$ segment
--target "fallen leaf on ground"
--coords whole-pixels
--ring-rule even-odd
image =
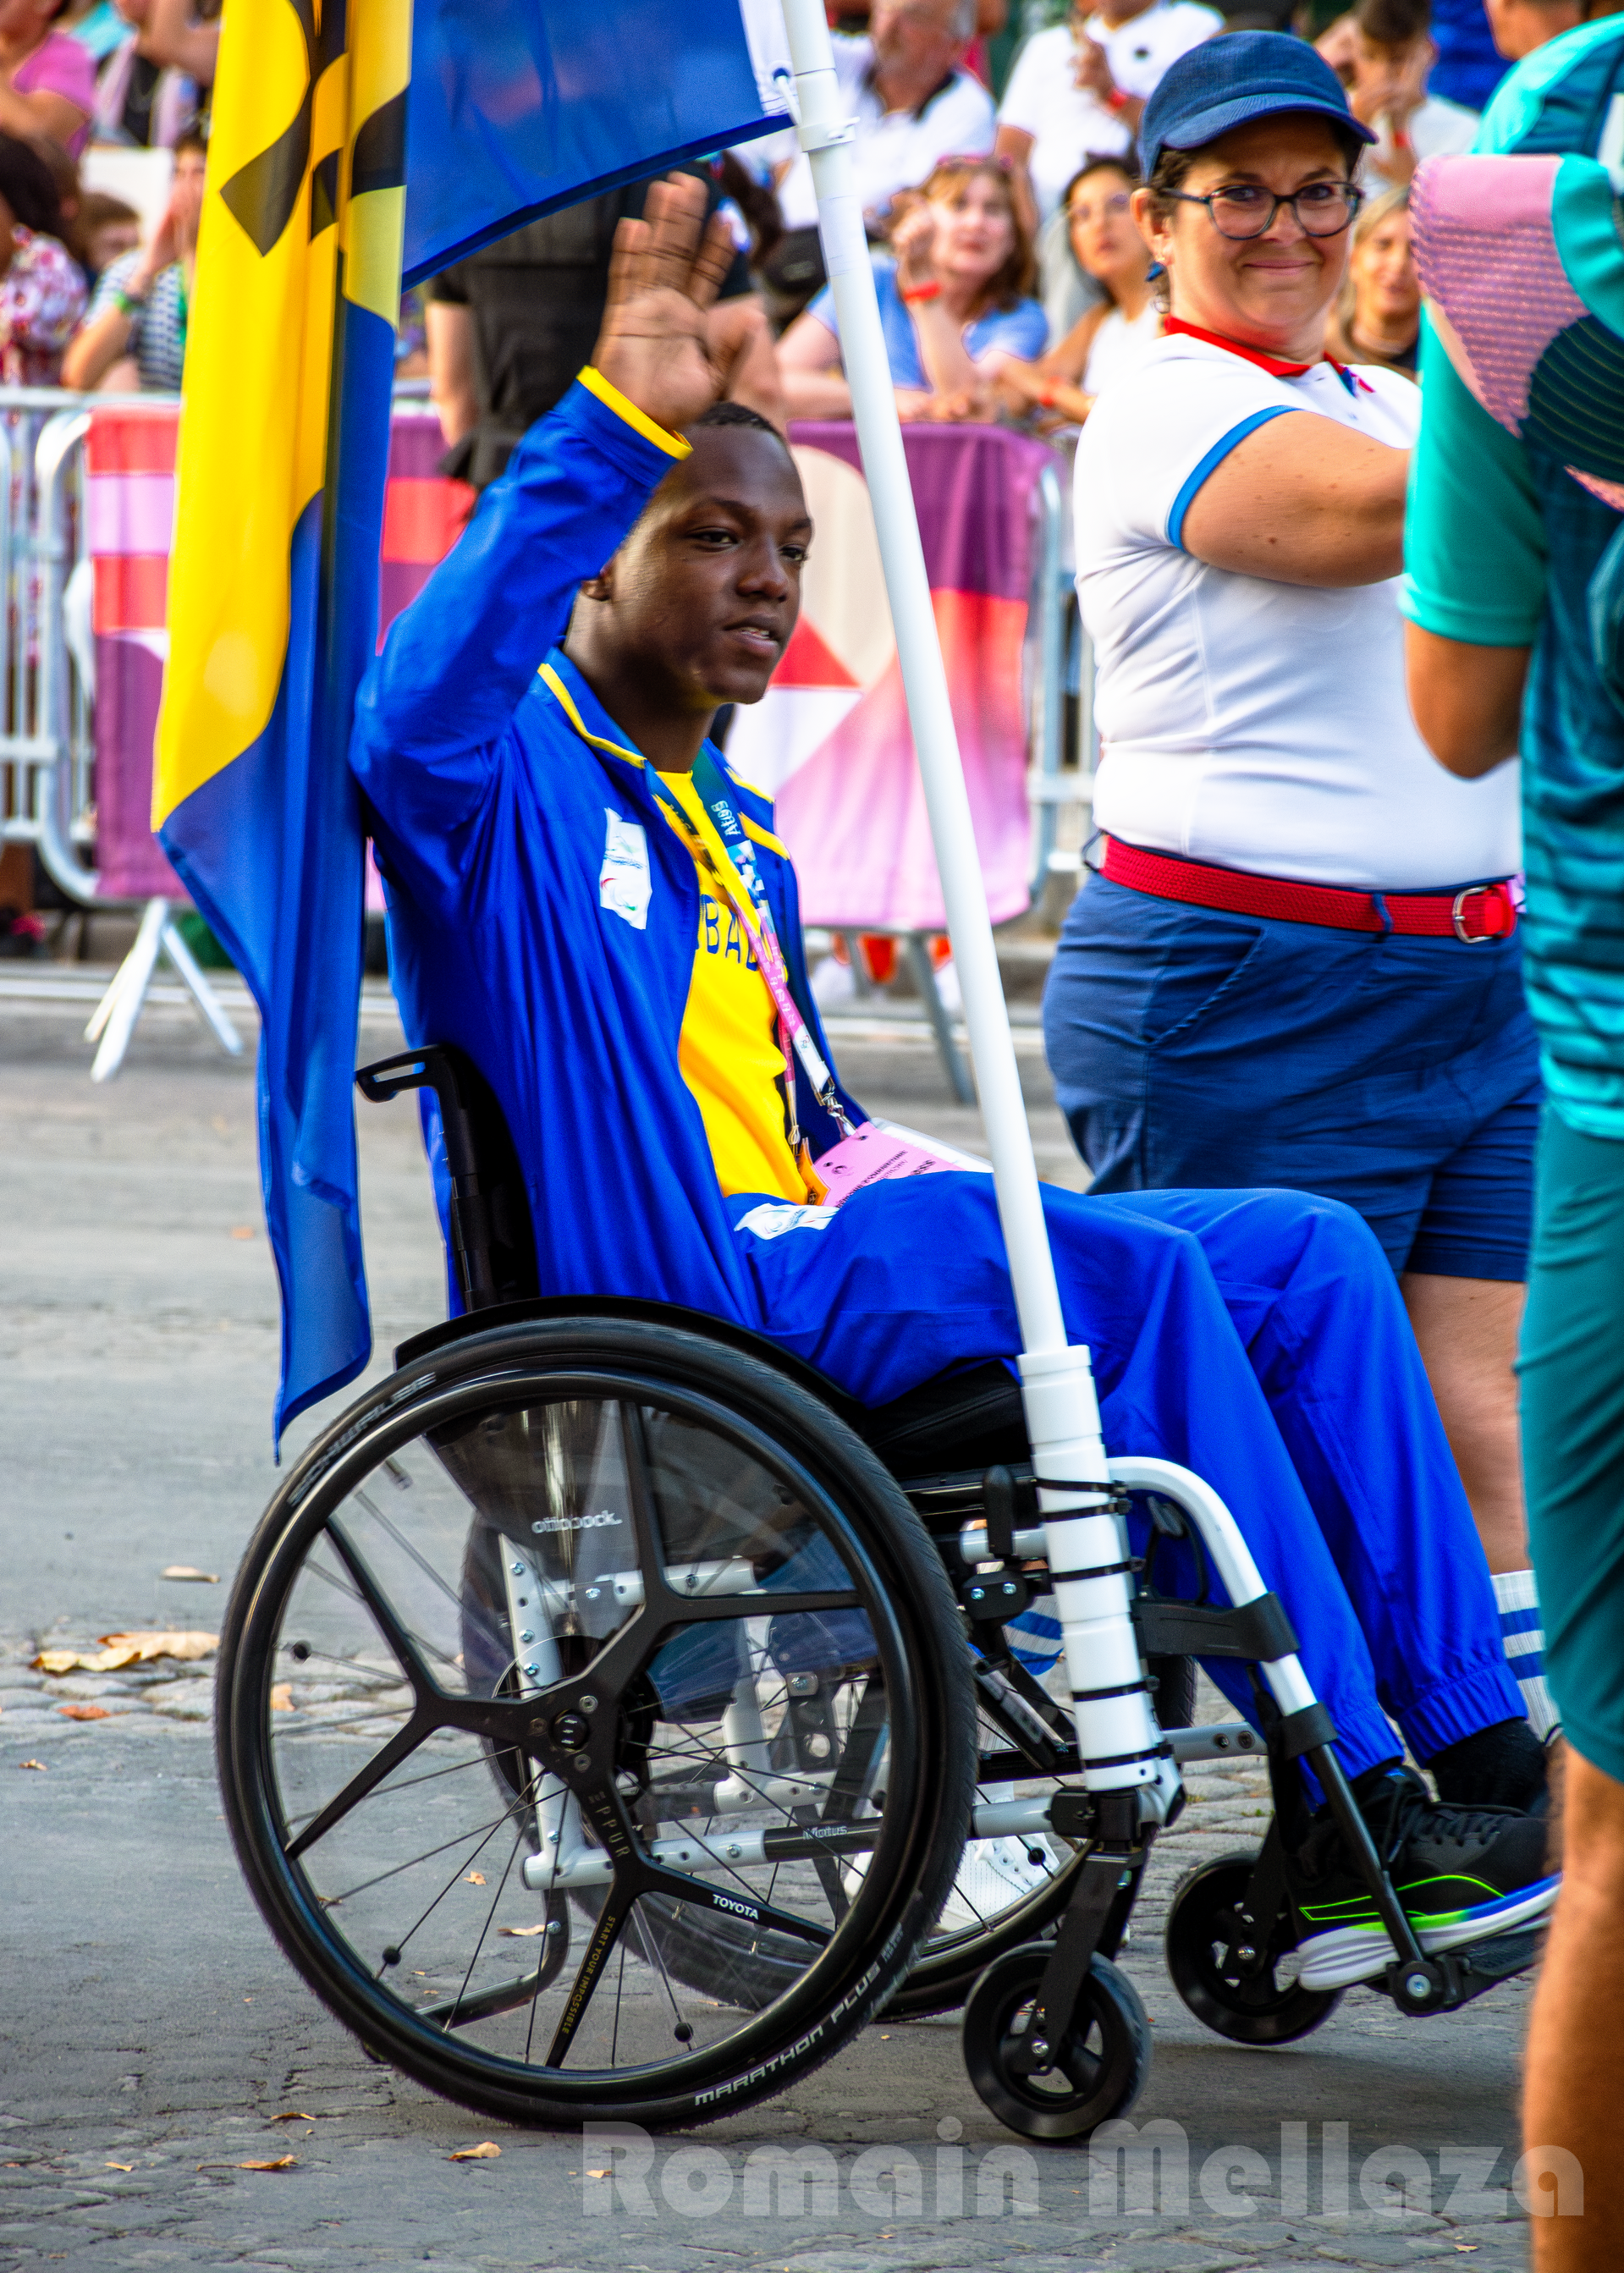
[[[547,1922],[520,1927],[505,1926],[499,1929],[499,1934],[511,1938],[532,1938],[545,1934],[547,1931]]]
[[[78,1669],[94,1671],[116,1670],[135,1662],[139,1653],[134,1646],[124,1646],[121,1637],[121,1646],[91,1652],[61,1649],[42,1651],[32,1662],[33,1669],[58,1676]]]
[[[596,2179],[606,2178],[613,2176],[613,2171],[609,2168],[597,2168],[588,2170],[586,2173],[589,2177]]]
[[[307,2111],[295,2111],[281,2112],[270,2119],[274,2122],[300,2121],[313,2121],[313,2118]]]
[[[60,1715],[79,1722],[89,1722],[110,1717],[109,1709],[94,1704],[73,1704],[57,1708]]]
[[[464,1882],[482,1887],[486,1884],[485,1875],[475,1871],[467,1874]]]
[[[214,1654],[219,1646],[219,1636],[200,1631],[162,1630],[139,1630],[99,1638],[109,1650],[128,1650],[139,1662],[165,1657],[184,1662],[197,1661]]]
[[[295,1709],[292,1700],[290,1684],[284,1683],[273,1685],[269,1697],[270,1709],[274,1711],[291,1711]]]
[[[252,1240],[256,1234],[252,1226],[237,1226],[231,1227],[229,1235],[233,1240],[243,1241]]]
[[[192,1581],[214,1584],[219,1583],[219,1576],[192,1566],[172,1565],[165,1568],[160,1574],[162,1579],[174,1581]]]
[[[29,1759],[18,1763],[20,1768],[47,1772],[46,1764],[36,1759]]]
[[[255,2172],[275,2172],[290,2169],[297,2166],[297,2158],[290,2154],[274,2158],[254,2159],[238,2163],[236,2167],[243,2170]]]
[[[132,2172],[135,2166],[121,2163],[109,2161],[103,2164],[108,2169],[127,2173]]]
[[[502,2151],[494,2142],[485,2142],[468,2149],[454,2151],[448,2159],[458,2162],[498,2158]]]

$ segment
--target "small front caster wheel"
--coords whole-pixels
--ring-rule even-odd
[[[1233,2042],[1261,2046],[1289,2043],[1318,2029],[1335,2011],[1342,1992],[1304,1989],[1294,1977],[1290,1920],[1282,1913],[1263,1949],[1243,1907],[1257,1858],[1255,1851],[1239,1850],[1214,1859],[1194,1871],[1178,1887],[1169,1909],[1164,1947],[1169,1975],[1184,2003],[1204,2025]]]
[[[969,2077],[983,2102],[1007,2127],[1036,2142],[1055,2142],[1086,2138],[1101,2123],[1131,2109],[1143,2088],[1150,2061],[1149,2026],[1140,1999],[1128,1977],[1106,1958],[1094,1956],[1070,2027],[1057,2043],[1045,2043],[1034,2001],[1053,1945],[1031,1943],[1004,1954],[983,1971],[966,2004],[962,2048]],[[1030,2066],[1034,2029],[1044,2048],[1040,2065]]]

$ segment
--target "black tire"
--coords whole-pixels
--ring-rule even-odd
[[[1342,1991],[1316,1992],[1279,1977],[1293,1947],[1290,1924],[1282,1914],[1259,1969],[1235,1958],[1249,1924],[1239,1913],[1257,1858],[1257,1850],[1238,1850],[1215,1858],[1192,1872],[1177,1887],[1168,1911],[1164,1939],[1168,1970],[1184,2005],[1206,2027],[1233,2042],[1260,2047],[1299,2040],[1323,2024],[1341,2003]]]
[[[498,2119],[545,2127],[615,2118],[662,2127],[705,2120],[749,2104],[821,2065],[878,2011],[906,1971],[951,1886],[966,1830],[975,1757],[974,1707],[956,1609],[939,1557],[895,1482],[828,1407],[756,1359],[692,1333],[643,1321],[569,1317],[469,1336],[366,1394],[298,1462],[267,1511],[238,1573],[222,1645],[218,1749],[227,1817],[249,1887],[295,1968],[365,2044],[433,2089]],[[781,1632],[825,1669],[832,1717],[826,1777],[766,1769],[708,1734],[741,1694],[760,1695],[756,1662],[786,1659]],[[754,2005],[725,1980],[728,1941],[752,1939],[801,1953],[771,2000]],[[598,1886],[598,1925],[575,1936],[586,1954],[548,1988],[563,1870]],[[306,1670],[332,1662],[355,1705],[320,1700]],[[742,1789],[696,1833],[684,1774],[719,1807],[727,1783]],[[549,1863],[544,1825],[575,1823],[571,1861]],[[867,1856],[861,1877],[829,1891],[840,1853]],[[520,1576],[499,1608],[491,1545]],[[703,2007],[682,1985],[703,1973]]]
[[[966,2005],[963,2026],[964,2056],[972,2083],[985,2104],[1007,2127],[1040,2143],[1063,2143],[1087,2138],[1103,2121],[1124,2114],[1136,2102],[1149,2071],[1150,2027],[1132,1982],[1107,1959],[1094,1956],[1070,2030],[1053,2050],[1047,2073],[1019,2074],[1011,2062],[1051,1952],[1041,1944],[1009,1952],[987,1969]]]

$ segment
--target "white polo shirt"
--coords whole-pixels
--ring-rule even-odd
[[[1440,888],[1513,873],[1520,865],[1517,768],[1509,764],[1473,783],[1457,779],[1436,763],[1417,732],[1406,700],[1398,579],[1332,590],[1278,582],[1209,566],[1182,549],[1184,516],[1208,476],[1246,436],[1280,415],[1322,416],[1401,450],[1411,446],[1420,418],[1419,391],[1406,379],[1375,368],[1351,371],[1352,392],[1329,363],[1287,378],[1186,334],[1157,341],[1129,384],[1107,390],[1083,431],[1075,462],[1076,545],[1080,607],[1099,661],[1095,712],[1102,749],[1093,812],[1101,829],[1127,843],[1244,871],[1380,890]]]
[[[959,70],[917,110],[885,111],[872,80],[873,46],[869,39],[837,36],[831,41],[845,115],[856,122],[853,154],[859,195],[865,215],[882,217],[899,190],[921,186],[940,157],[990,152],[996,131],[995,109],[989,93],[972,74]],[[798,153],[776,192],[786,230],[815,226],[818,218],[808,158]]]
[[[1041,219],[1048,219],[1086,154],[1117,154],[1131,150],[1134,136],[1119,116],[1074,81],[1077,49],[1069,25],[1062,24],[1034,34],[1019,54],[998,112],[998,122],[1034,136],[1028,167]],[[1158,0],[1143,12],[1112,28],[1096,13],[1087,19],[1083,32],[1105,49],[1114,83],[1124,93],[1146,100],[1177,58],[1222,30],[1224,19],[1217,10],[1193,0]]]

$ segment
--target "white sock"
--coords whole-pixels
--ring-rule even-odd
[[[1506,1657],[1521,1690],[1529,1722],[1543,1742],[1560,1723],[1543,1674],[1544,1639],[1534,1572],[1530,1569],[1492,1575]]]
[[[1062,1653],[1062,1629],[1056,1613],[1056,1603],[1052,1593],[1035,1597],[1027,1609],[1006,1623],[1006,1631],[1012,1654],[1040,1682],[1055,1666]]]

